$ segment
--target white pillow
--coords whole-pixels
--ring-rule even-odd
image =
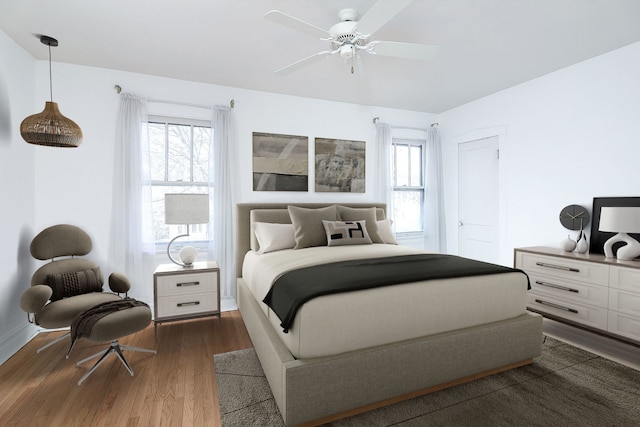
[[[322,222],[325,229],[328,246],[354,245],[367,244],[373,243],[367,231],[365,221],[331,221],[323,220]]]
[[[393,221],[390,219],[385,219],[376,222],[378,228],[378,232],[384,243],[389,244],[398,244],[394,236],[392,228]]]
[[[294,229],[292,224],[267,223],[259,222],[254,223],[256,237],[259,244],[259,249],[257,252],[261,254],[286,249],[291,249],[295,247]]]

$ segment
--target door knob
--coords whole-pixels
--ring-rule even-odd
[[[460,227],[463,227],[464,225],[464,223],[461,219],[458,223],[459,228]]]

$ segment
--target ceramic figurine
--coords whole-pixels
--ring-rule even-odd
[[[589,248],[585,233],[581,232],[581,236],[576,245],[576,252],[580,253],[581,254],[587,253]]]
[[[575,249],[577,244],[576,241],[572,240],[568,234],[567,238],[562,240],[561,244],[561,248],[565,251],[567,252],[571,252]]]

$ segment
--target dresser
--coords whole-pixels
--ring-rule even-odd
[[[540,247],[515,248],[514,255],[514,265],[528,274],[532,288],[528,293],[528,308],[547,317],[589,328],[640,344],[640,261],[621,261],[598,254],[581,254],[566,252],[556,248]]]
[[[212,261],[195,262],[192,267],[183,267],[176,264],[162,264],[157,267],[154,273],[154,332],[159,323],[177,320],[216,315],[220,316],[220,271],[217,263]]]

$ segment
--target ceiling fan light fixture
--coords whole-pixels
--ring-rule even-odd
[[[51,58],[51,46],[58,46],[58,41],[48,36],[42,35],[39,40],[49,47],[49,64],[50,86],[51,101],[45,102],[45,106],[42,112],[29,116],[23,120],[20,126],[20,134],[27,143],[38,145],[57,147],[77,147],[81,144],[83,135],[80,127],[72,120],[66,117],[60,113],[57,103],[53,102],[52,97]]]
[[[356,50],[353,44],[344,44],[340,49],[340,54],[342,58],[346,61],[352,60],[353,58],[356,54]]]

